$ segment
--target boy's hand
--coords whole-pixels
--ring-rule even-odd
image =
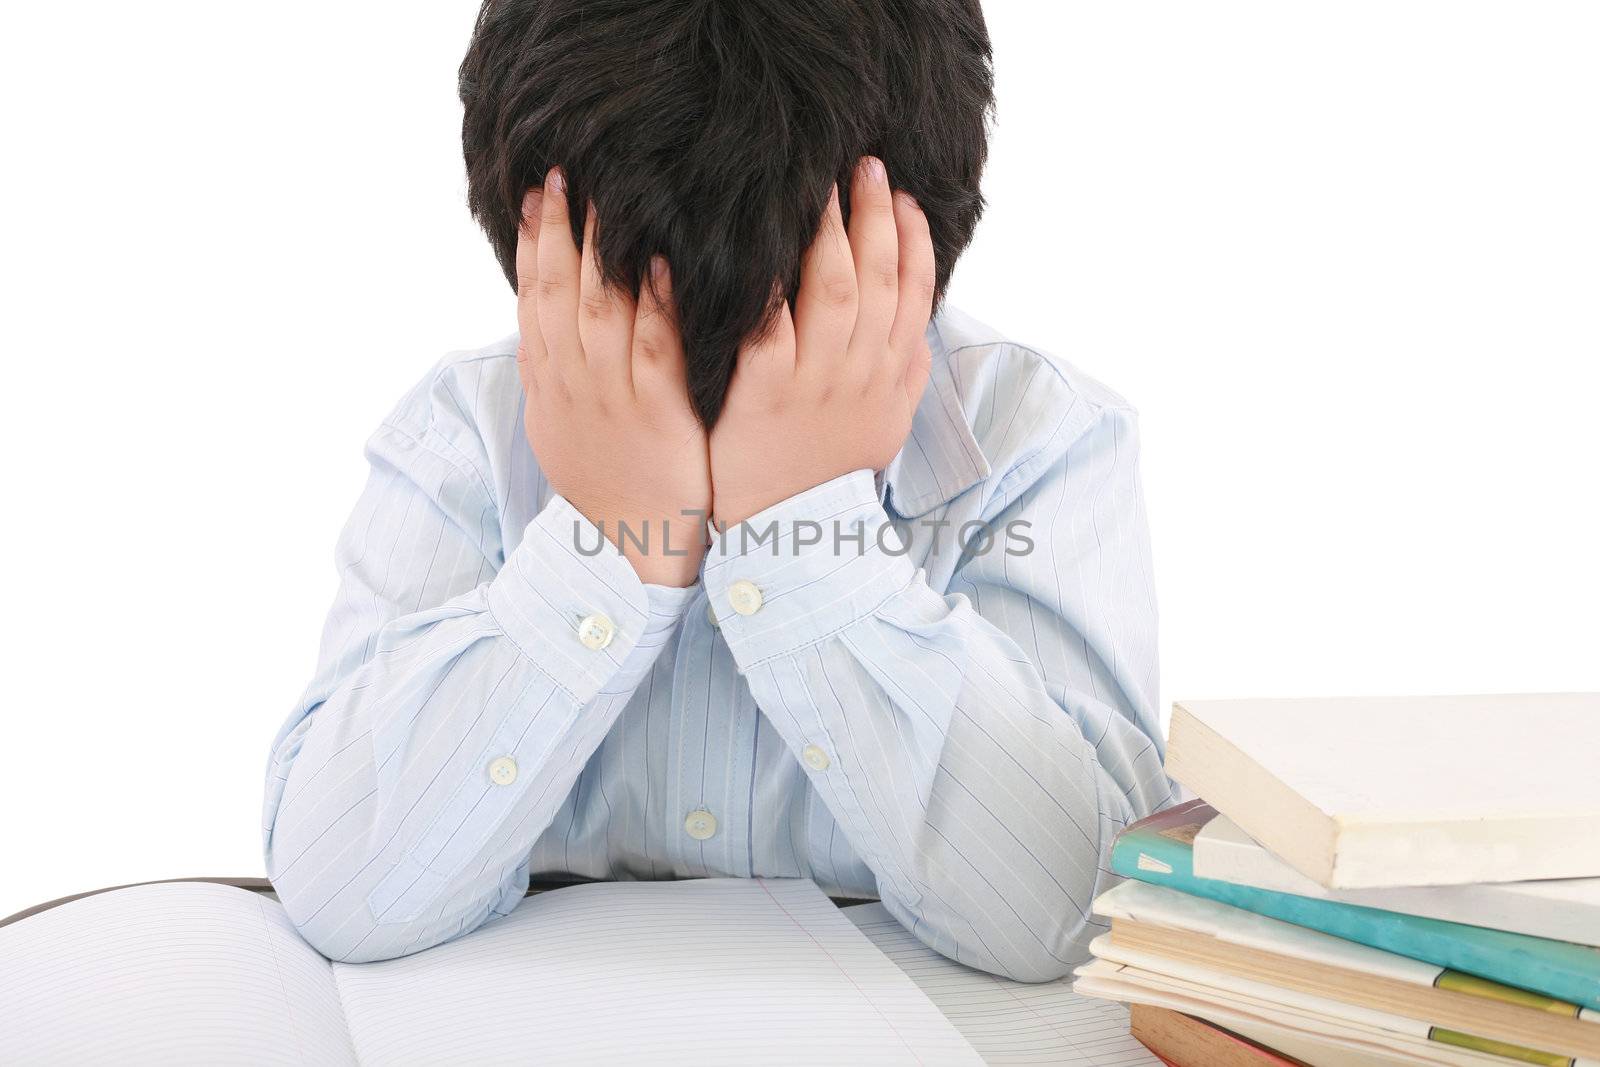
[[[595,213],[590,207],[582,255],[572,240],[564,178],[552,169],[542,189],[526,193],[516,258],[520,344],[516,361],[525,391],[527,438],[550,485],[619,547],[644,582],[684,587],[696,581],[706,542],[705,517],[712,501],[706,436],[688,401],[684,353],[676,323],[667,264],[659,257],[652,263],[657,293],[644,286],[638,299],[602,284],[595,258]],[[643,549],[619,533],[621,524],[647,544]]]
[[[846,235],[836,188],[802,266],[801,283],[792,316],[786,303],[769,335],[741,349],[722,414],[712,430],[710,445],[716,524],[725,529],[791,496],[855,469],[882,470],[903,446],[929,374],[930,353],[924,338],[935,288],[935,259],[925,215],[907,194],[893,195],[881,162],[868,156],[858,165],[852,184],[852,218]]]

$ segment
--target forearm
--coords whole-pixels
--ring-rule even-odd
[[[746,675],[761,706],[783,709],[771,716],[858,853],[878,877],[879,894],[904,925],[946,955],[978,968],[1027,981],[1057,978],[1082,959],[1090,936],[1089,904],[1104,878],[1111,839],[1127,822],[1162,804],[1166,795],[1151,743],[1111,710],[1096,712],[1113,731],[1103,742],[1107,760],[1141,781],[1112,774],[1073,717],[1040,690],[1030,670],[959,633],[968,627],[959,618],[918,639],[903,632],[870,634],[883,624],[866,623],[796,655],[769,661]],[[823,751],[828,765],[819,772],[805,758],[813,744]],[[885,652],[900,662],[891,667],[872,661]],[[959,672],[968,677],[965,683],[940,676]]]
[[[814,489],[776,510],[785,525],[802,514],[827,526],[863,521],[865,550],[737,553],[715,548],[705,579],[731,649],[760,705],[790,746],[858,853],[878,877],[879,894],[903,923],[943,953],[977,967],[1030,981],[1058,977],[1082,957],[1090,901],[1102,876],[1110,838],[1127,820],[1165,801],[1167,793],[1156,744],[1113,706],[1050,681],[1011,637],[977,614],[964,597],[946,597],[933,590],[907,558],[879,550],[884,517],[864,473]],[[762,604],[749,616],[722,606],[741,579],[759,586]],[[899,536],[890,529],[881,538],[892,550]]]
[[[432,610],[401,617],[377,631],[375,652],[364,664],[309,701],[302,718],[285,725],[273,747],[263,827],[268,874],[304,937],[331,958],[366,960],[405,954],[448,939],[515,905],[526,885],[525,857],[665,642],[689,593],[640,584],[614,552],[579,560],[570,557],[570,509],[557,497],[493,580]],[[595,635],[608,625],[611,635],[602,645]]]

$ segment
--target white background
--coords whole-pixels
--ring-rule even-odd
[[[1600,689],[1596,399],[1600,377],[1600,8],[1584,3],[1065,3],[989,0],[1000,96],[985,221],[954,282],[951,301],[1017,338],[1063,354],[1140,407],[1162,619],[1163,697]],[[364,477],[361,443],[394,401],[446,350],[482,345],[515,329],[510,293],[464,207],[454,80],[475,3],[82,3],[15,6],[0,37],[0,201],[6,598],[0,779],[0,915],[50,897],[113,883],[187,875],[260,874],[260,793],[269,741],[308,678],[333,582],[333,541]]]

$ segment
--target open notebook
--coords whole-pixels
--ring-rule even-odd
[[[366,964],[331,963],[300,939],[277,901],[239,888],[196,881],[142,885],[71,901],[0,929],[0,1063],[161,1062],[339,1064],[610,1062],[641,1055],[663,1063],[982,1063],[975,1046],[922,990],[809,880],[713,879],[696,881],[593,883],[530,896],[511,915],[412,957]],[[1045,1005],[1015,1020],[1024,1043],[1036,1028]],[[1004,1045],[999,1015],[979,1041]],[[1063,1009],[1083,1002],[1053,984]],[[1112,1062],[1069,1055],[1031,1062]],[[1073,1044],[1064,1014],[1057,1035]],[[959,976],[978,974],[948,963]]]
[[[1075,995],[1070,977],[1038,984],[1015,982],[958,964],[926,946],[896,921],[881,903],[848,906],[843,912],[886,955],[905,972],[960,1031],[988,1064],[1045,1064],[1072,1067],[1159,1067],[1160,1061],[1130,1035],[1128,1008],[1116,1002]]]

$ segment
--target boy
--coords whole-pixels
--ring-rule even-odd
[[[1058,978],[1083,958],[1114,832],[1170,800],[1156,715],[1155,613],[1133,409],[1094,380],[947,308],[932,314],[977,219],[991,85],[987,36],[973,0],[487,0],[461,74],[470,200],[517,292],[518,334],[482,349],[446,356],[368,440],[372,475],[339,542],[340,591],[327,623],[317,675],[272,744],[262,831],[268,874],[304,937],[330,958],[363,962],[420,951],[508,914],[533,878],[811,877],[834,896],[877,897],[917,936],[952,959],[1025,981]]]

